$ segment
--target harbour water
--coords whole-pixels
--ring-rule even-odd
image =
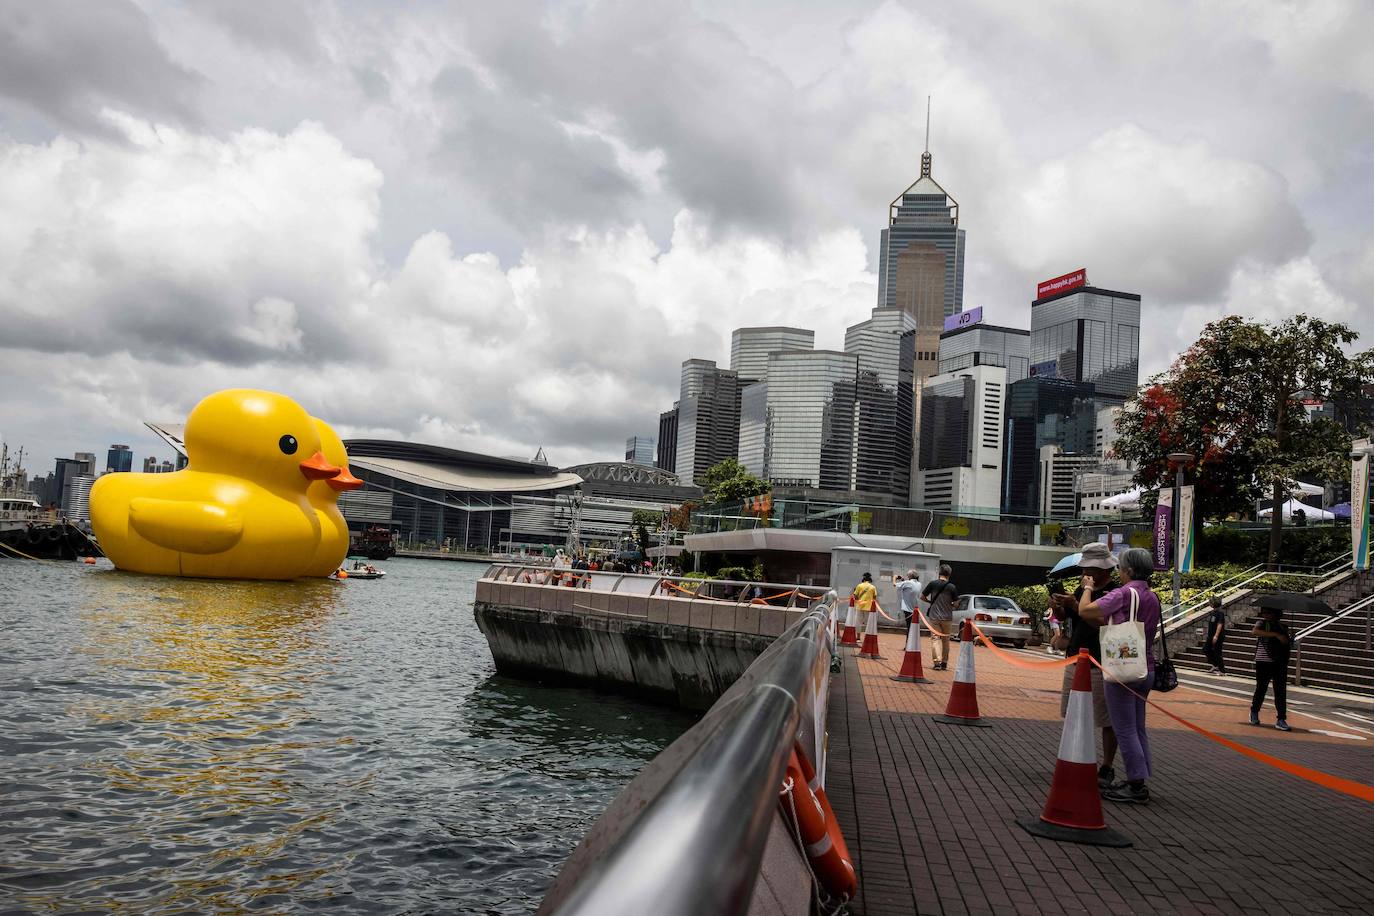
[[[533,910],[570,850],[624,783],[693,721],[686,715],[591,691],[543,687],[498,677],[470,611],[480,564],[393,559],[384,581],[261,583],[160,579],[68,563],[0,562],[0,911],[234,912],[279,911],[514,913]]]

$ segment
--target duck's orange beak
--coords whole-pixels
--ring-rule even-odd
[[[329,486],[337,491],[345,491],[357,489],[364,486],[364,481],[351,474],[347,468],[342,468],[337,476],[331,478],[327,481]]]
[[[301,462],[299,466],[302,473],[309,480],[318,480],[334,478],[341,473],[342,469],[327,462],[321,451],[317,451],[307,459]]]

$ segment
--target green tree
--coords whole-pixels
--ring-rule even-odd
[[[652,510],[642,509],[637,509],[632,512],[631,524],[635,532],[636,540],[642,553],[647,557],[650,544],[650,530],[656,531],[661,523],[663,514]]]
[[[1300,315],[1274,325],[1231,316],[1209,324],[1198,339],[1164,374],[1155,377],[1125,409],[1118,423],[1117,455],[1137,463],[1136,483],[1151,488],[1173,485],[1173,470],[1166,455],[1183,451],[1196,457],[1191,479],[1196,486],[1200,518],[1243,512],[1264,492],[1270,493],[1274,517],[1270,533],[1269,562],[1278,562],[1282,531],[1281,504],[1287,499],[1289,482],[1300,477],[1339,478],[1345,474],[1350,437],[1334,420],[1309,416],[1302,400],[1338,401],[1356,397],[1361,386],[1374,379],[1374,353],[1347,354],[1358,335],[1346,326]]]
[[[712,467],[704,474],[700,482],[708,505],[737,502],[752,497],[771,492],[771,484],[749,473],[737,459],[727,459]]]

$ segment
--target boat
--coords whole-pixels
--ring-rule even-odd
[[[388,560],[396,554],[396,536],[392,530],[384,526],[372,525],[352,537],[351,555],[356,554],[371,560]]]
[[[22,465],[22,449],[18,461],[11,462],[7,446],[0,449],[0,558],[12,559],[75,560],[81,557],[102,555],[94,540],[87,531],[55,510],[42,507],[24,485],[26,478]]]
[[[385,571],[378,569],[366,561],[370,558],[359,556],[351,556],[347,559],[353,562],[351,566],[341,567],[341,572],[345,573],[347,579],[361,579],[366,580],[379,579],[386,576]]]

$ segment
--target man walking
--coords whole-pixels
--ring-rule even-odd
[[[899,596],[903,624],[909,625],[917,609],[922,586],[916,570],[909,568],[904,579],[901,575],[895,575],[894,580]]]
[[[1225,676],[1224,646],[1226,627],[1226,616],[1220,596],[1215,596],[1210,599],[1211,608],[1208,619],[1205,648],[1207,658],[1211,666],[1210,673]]]
[[[956,586],[950,581],[952,570],[948,564],[942,564],[939,569],[939,576],[937,580],[928,584],[922,592],[922,597],[929,602],[927,615],[932,631],[932,638],[935,645],[933,670],[946,670],[948,665],[949,647],[953,604],[958,595]]]

